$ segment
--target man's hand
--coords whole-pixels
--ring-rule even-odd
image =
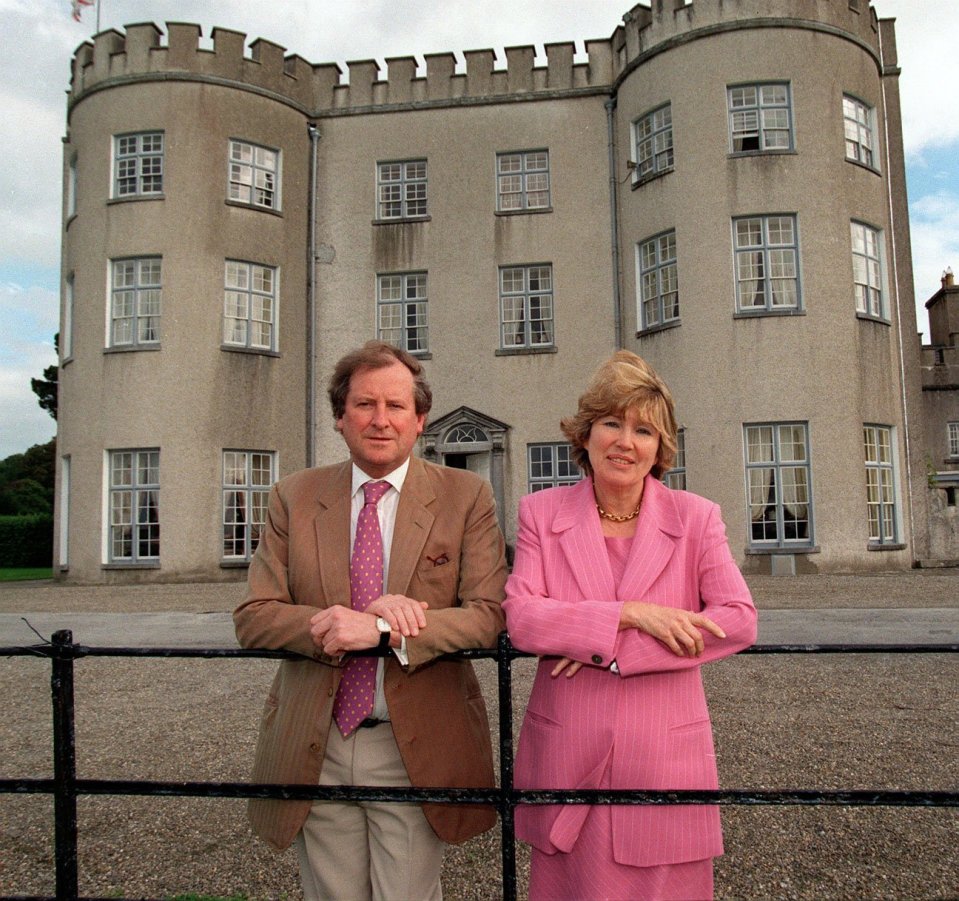
[[[334,605],[314,615],[311,619],[311,634],[314,644],[329,656],[339,656],[349,651],[368,649],[378,644],[380,633],[376,626],[376,614],[356,611],[342,605]]]
[[[675,655],[683,657],[699,657],[704,651],[703,629],[722,639],[726,637],[725,632],[715,623],[704,615],[677,608],[655,604],[630,601],[623,605],[619,629],[636,628],[663,642]]]
[[[392,630],[400,632],[403,637],[416,636],[420,630],[426,627],[427,623],[424,611],[428,608],[428,604],[402,595],[383,595],[375,600],[366,608],[366,612],[386,619]]]

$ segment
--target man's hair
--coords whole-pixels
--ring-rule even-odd
[[[352,377],[360,369],[380,369],[398,362],[405,366],[412,374],[415,406],[416,414],[428,414],[432,405],[432,392],[424,377],[422,364],[407,351],[384,342],[371,340],[359,348],[348,353],[337,362],[328,386],[328,392],[334,419],[339,419],[344,415],[347,397]]]
[[[579,401],[577,413],[561,421],[560,426],[573,448],[573,457],[578,466],[591,476],[592,471],[586,446],[592,427],[596,420],[608,415],[623,416],[627,410],[634,410],[644,420],[653,425],[659,434],[660,442],[656,460],[651,470],[653,477],[660,478],[672,467],[677,449],[677,427],[672,396],[664,382],[646,361],[629,351],[618,351],[599,367]]]

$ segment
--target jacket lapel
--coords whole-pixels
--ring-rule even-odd
[[[613,577],[598,517],[596,513],[591,478],[583,479],[567,493],[552,523],[552,531],[557,535],[568,568],[575,578],[584,599],[611,599],[615,597]]]
[[[422,558],[424,548],[436,517],[428,508],[436,498],[425,464],[416,457],[411,457],[409,469],[401,491],[397,510],[390,555],[387,592],[395,594],[406,594],[417,564]]]
[[[314,522],[317,559],[323,593],[328,603],[337,603],[347,606],[351,605],[349,561],[352,471],[351,464],[348,460],[332,472],[330,478],[320,488],[317,498],[318,510]]]
[[[623,579],[618,587],[616,595],[619,600],[643,600],[650,587],[663,571],[673,554],[678,540],[684,533],[682,521],[677,512],[669,490],[651,475],[647,475],[645,480],[642,506]]]

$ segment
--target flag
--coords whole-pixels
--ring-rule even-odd
[[[72,10],[72,16],[75,21],[80,22],[81,18],[82,8],[85,6],[93,6],[95,1],[96,0],[71,0]]]

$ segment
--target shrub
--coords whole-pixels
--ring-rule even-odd
[[[47,513],[22,516],[0,516],[0,567],[46,567],[51,565],[53,553],[53,518]]]

